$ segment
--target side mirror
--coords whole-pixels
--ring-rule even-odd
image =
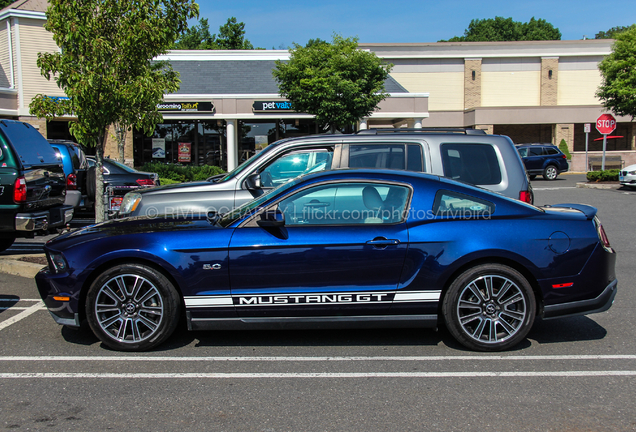
[[[262,182],[260,174],[256,173],[258,174],[253,174],[249,176],[248,176],[246,184],[249,190],[262,189]]]
[[[265,228],[284,227],[285,221],[284,214],[277,209],[273,210],[269,210],[264,212],[260,215],[261,219],[256,222],[260,227]]]

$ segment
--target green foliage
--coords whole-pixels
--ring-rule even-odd
[[[618,169],[610,169],[612,170],[596,171],[591,171],[587,173],[587,178],[588,182],[601,182],[618,181],[619,174],[620,170]]]
[[[161,180],[161,185],[165,184],[178,183],[192,181],[201,181],[215,175],[225,173],[222,169],[216,166],[205,165],[199,166],[193,166],[170,164],[155,162],[149,162],[140,167],[139,170],[145,172],[153,172],[158,174]],[[164,181],[163,179],[170,180],[170,183]]]
[[[610,29],[607,31],[601,31],[595,35],[595,39],[613,39],[617,36],[616,35],[630,29],[636,28],[636,24],[632,24],[631,26],[620,26],[614,27]]]
[[[612,52],[601,61],[598,66],[602,76],[602,82],[596,94],[607,109],[620,116],[631,116],[632,120],[636,117],[636,25],[628,30],[615,35],[616,41],[612,48]]]
[[[204,18],[200,20],[198,25],[188,28],[180,39],[174,45],[174,49],[201,50],[250,50],[254,49],[253,45],[245,38],[245,24],[242,22],[238,23],[236,17],[230,17],[225,25],[220,26],[218,35],[210,33],[208,20]]]
[[[545,20],[532,17],[530,21],[526,23],[513,21],[512,18],[495,17],[494,19],[472,19],[463,36],[456,36],[446,41],[442,40],[439,42],[454,42],[499,41],[520,41],[543,40],[561,40],[561,34],[559,30]]]
[[[562,139],[558,147],[561,152],[566,156],[567,160],[571,160],[571,155],[568,148],[566,141],[563,139]]]
[[[50,0],[45,28],[52,33],[54,41],[61,48],[60,52],[38,54],[37,64],[46,80],[53,78],[69,99],[56,101],[42,94],[36,95],[30,106],[31,114],[50,119],[74,113],[78,120],[70,122],[69,129],[79,141],[88,146],[103,145],[107,127],[116,122],[134,126],[149,133],[163,120],[156,106],[163,98],[163,94],[176,92],[179,87],[178,74],[166,63],[152,61],[155,57],[166,52],[172,45],[176,37],[187,28],[187,19],[198,15],[198,5],[192,0],[86,0],[82,1]]]
[[[356,123],[360,118],[370,115],[381,101],[388,96],[384,89],[384,83],[393,65],[386,64],[373,53],[357,49],[358,38],[344,38],[335,34],[332,43],[322,41],[313,43],[305,47],[294,44],[289,62],[277,61],[272,74],[279,84],[280,95],[291,101],[294,110],[315,115],[318,123],[329,124],[332,128],[341,128]]]
[[[0,9],[4,8],[11,4],[15,2],[17,0],[0,0]]]

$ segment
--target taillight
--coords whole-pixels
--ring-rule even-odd
[[[567,157],[564,153],[562,156],[563,159],[567,159]]]
[[[155,184],[153,180],[151,179],[137,179],[136,182],[138,184],[141,186],[154,186]]]
[[[609,252],[613,252],[613,248],[612,250],[611,247],[609,240],[605,231],[599,219],[595,215],[594,220],[594,222],[597,232],[599,239],[603,246],[603,248]]]
[[[527,203],[532,204],[532,195],[530,191],[521,191],[519,196],[519,200]]]
[[[14,201],[17,203],[21,203],[26,202],[27,198],[27,186],[26,181],[24,177],[20,177],[16,179],[14,186]]]
[[[77,179],[75,174],[72,173],[67,176],[66,186],[67,190],[77,190]]]

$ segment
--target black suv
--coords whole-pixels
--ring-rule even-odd
[[[533,179],[538,175],[542,175],[545,180],[555,180],[560,173],[568,171],[569,167],[566,155],[559,150],[555,145],[549,144],[536,144],[517,144],[516,147],[523,161],[530,178]]]
[[[32,237],[37,233],[44,233],[53,228],[62,227],[73,218],[73,206],[65,205],[66,187],[66,178],[62,166],[62,162],[48,142],[35,128],[27,123],[13,120],[0,120],[0,252],[8,249],[17,238]]]

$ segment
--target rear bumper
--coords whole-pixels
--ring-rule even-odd
[[[608,310],[612,305],[617,292],[617,279],[614,279],[603,291],[600,295],[595,298],[591,299],[558,304],[548,305],[544,307],[543,319],[547,319],[578,315],[584,315],[603,312]]]
[[[73,207],[69,205],[64,205],[59,207],[40,212],[28,213],[18,213],[15,217],[15,227],[16,231],[25,231],[29,232],[47,230],[47,229],[65,226],[73,218]]]
[[[64,204],[70,206],[74,208],[79,207],[81,202],[82,196],[81,191],[77,190],[67,190]]]

